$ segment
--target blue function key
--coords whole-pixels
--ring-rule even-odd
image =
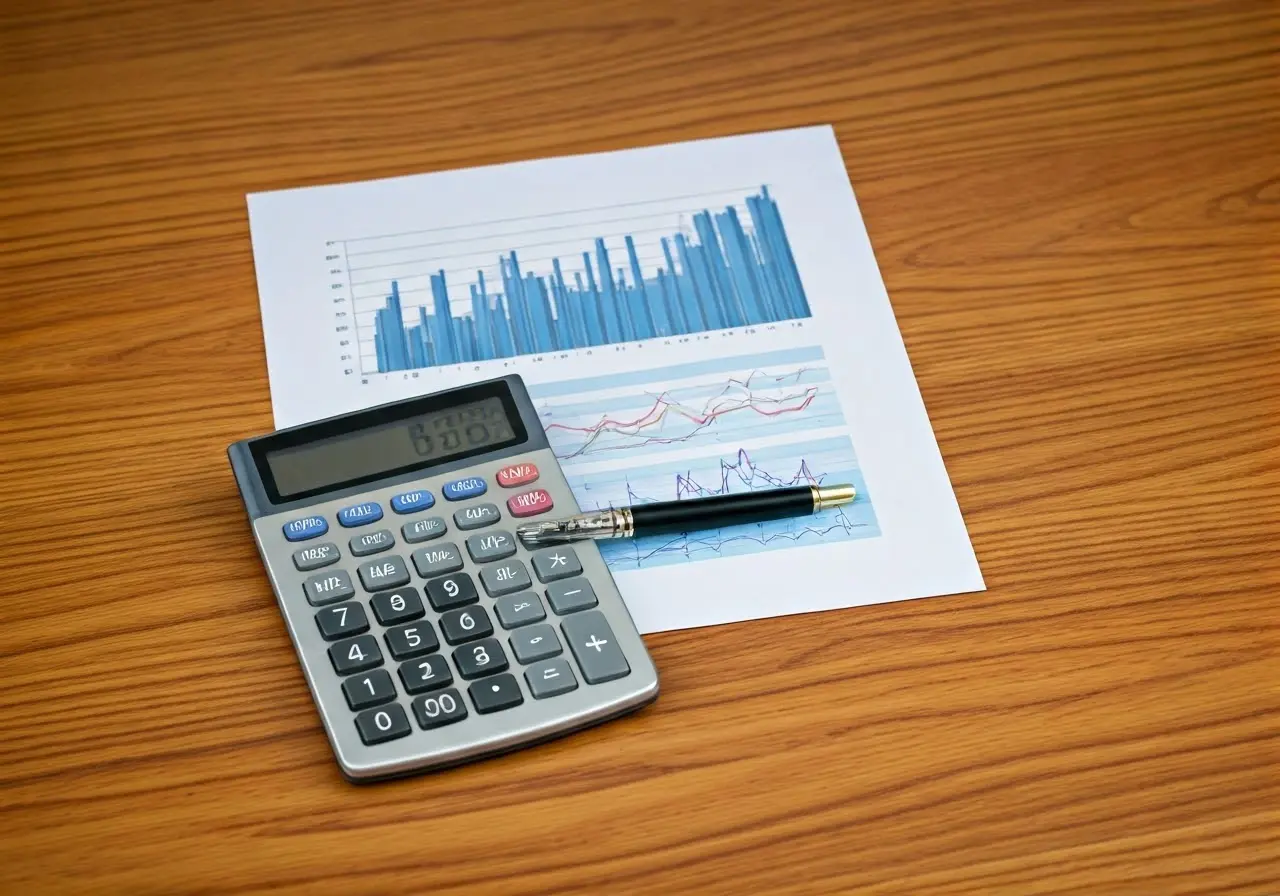
[[[309,539],[325,534],[328,530],[328,524],[323,516],[309,516],[292,520],[283,525],[283,533],[287,540],[293,542]]]
[[[416,490],[394,495],[390,501],[393,511],[399,514],[406,514],[431,508],[435,503],[434,495],[430,491],[422,490]]]
[[[341,525],[348,528],[360,526],[380,520],[384,516],[381,506],[375,502],[365,502],[341,509],[338,513],[338,519]]]
[[[482,495],[487,491],[487,485],[484,479],[479,477],[468,477],[445,483],[442,488],[442,492],[445,498],[450,501],[458,501]]]

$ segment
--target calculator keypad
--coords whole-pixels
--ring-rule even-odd
[[[341,676],[374,668],[381,665],[383,661],[377,640],[371,635],[366,634],[338,642],[329,648],[330,659],[336,672]]]
[[[518,560],[508,560],[503,563],[482,567],[480,573],[481,580],[489,596],[494,597],[529,588],[531,584],[528,572],[522,561]]]
[[[536,515],[552,510],[554,503],[549,491],[539,488],[513,496],[507,500],[508,509],[513,517],[522,518]]]
[[[332,543],[324,543],[302,548],[294,552],[292,557],[295,568],[300,571],[310,571],[324,567],[336,562],[340,559],[340,554],[336,545]]]
[[[429,602],[434,610],[441,612],[477,602],[479,598],[474,582],[467,573],[456,573],[429,580],[426,587]]]
[[[508,666],[506,655],[499,641],[494,638],[489,638],[459,647],[453,651],[453,661],[461,676],[466,679],[472,679],[506,670]]]
[[[451,688],[438,694],[417,698],[412,705],[414,713],[420,727],[425,730],[437,728],[466,719],[468,712],[462,697],[456,689]]]
[[[416,623],[390,628],[383,634],[392,657],[398,660],[410,659],[431,653],[439,649],[439,640],[430,622],[423,620]]]
[[[342,682],[342,691],[351,710],[359,710],[395,700],[396,692],[390,675],[385,669],[376,669],[365,674],[352,676]]]
[[[473,561],[480,563],[485,563],[507,558],[516,553],[516,544],[515,537],[509,532],[498,530],[494,530],[486,533],[473,535],[467,538],[465,543],[467,550]]]
[[[355,590],[349,574],[344,570],[339,569],[311,576],[304,583],[304,592],[309,602],[317,607],[347,599],[355,594]]]
[[[592,610],[569,616],[562,621],[561,630],[588,683],[594,684],[609,681],[629,674],[630,668],[604,615],[598,611]]]
[[[405,690],[410,694],[417,694],[449,685],[453,680],[452,673],[444,656],[436,653],[420,659],[402,664],[399,669],[399,674]]]
[[[551,583],[545,591],[554,613],[562,615],[597,606],[598,600],[590,582],[583,577]]]
[[[492,480],[509,493],[484,501],[490,485],[481,476],[467,476],[442,484],[353,503],[327,512],[285,522],[285,538],[300,540],[324,534],[333,520],[351,531],[345,541],[316,543],[290,548],[291,566],[303,574],[303,590],[344,701],[361,743],[370,746],[468,721],[469,713],[486,716],[530,704],[554,706],[559,697],[632,674],[632,667],[616,640],[577,552],[570,545],[525,552],[513,533],[518,519],[549,511],[555,504],[548,489],[563,489],[562,483],[528,489],[541,476],[535,464],[524,462],[498,469]],[[392,525],[376,529],[385,507],[402,517]],[[446,513],[415,515],[436,505],[436,495],[444,497]]]
[[[542,621],[546,615],[540,599],[531,590],[501,597],[494,602],[495,611],[502,626],[506,629],[513,629],[523,625]]]
[[[497,522],[501,515],[496,505],[491,503],[485,503],[468,506],[457,511],[453,515],[454,522],[459,530],[471,530],[485,527]]]
[[[487,612],[482,605],[464,608],[452,610],[443,614],[439,620],[440,630],[445,641],[452,646],[493,634],[493,627]]]
[[[426,548],[417,549],[411,556],[415,567],[419,575],[426,578],[458,571],[463,568],[463,559],[455,543],[445,542]]]
[[[368,746],[406,736],[412,732],[406,715],[402,707],[393,703],[380,708],[367,710],[356,716],[356,725],[362,740]]]
[[[320,610],[315,616],[320,631],[325,640],[331,641],[363,633],[369,630],[369,624],[363,605],[357,602],[349,602],[341,604],[333,605]]]
[[[382,519],[383,513],[381,506],[375,502],[365,502],[339,510],[337,515],[339,523],[344,527],[349,528],[365,525]]]
[[[375,616],[381,625],[390,626],[420,618],[425,615],[425,609],[417,589],[409,585],[394,590],[375,594],[369,599]]]
[[[579,575],[583,572],[580,560],[572,547],[563,546],[540,550],[533,554],[531,558],[534,569],[540,581],[544,583]]]
[[[444,519],[440,517],[428,517],[403,524],[401,528],[401,535],[407,543],[414,544],[429,541],[444,535],[447,529]]]
[[[542,659],[559,655],[563,649],[555,629],[550,624],[536,624],[515,630],[510,637],[510,644],[517,661],[523,664],[532,663]]]
[[[371,592],[398,587],[409,583],[410,575],[403,559],[397,555],[393,555],[360,564],[357,569],[358,575],[365,590]]]
[[[525,671],[525,678],[531,693],[535,699],[543,699],[571,691],[577,688],[578,684],[569,664],[564,658],[544,661],[528,667]]]
[[[489,713],[511,708],[524,702],[517,680],[511,674],[502,674],[471,684],[468,689],[474,705],[479,713]]]
[[[390,530],[384,529],[352,537],[349,541],[349,551],[354,556],[366,556],[382,552],[394,546],[395,540]]]

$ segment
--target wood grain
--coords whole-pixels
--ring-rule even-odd
[[[4,259],[0,444],[4,625],[0,645],[0,891],[21,894],[231,892],[633,893],[720,892],[1259,894],[1280,893],[1280,105],[1280,10],[1274,2],[946,3],[537,2],[13,2],[0,13],[0,256]],[[272,425],[243,196],[245,192],[822,122],[834,122],[935,429],[990,588],[979,594],[649,637],[664,696],[642,714],[561,742],[442,775],[356,789],[340,781],[252,547],[223,453],[227,443]]]

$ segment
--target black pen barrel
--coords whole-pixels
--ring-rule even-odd
[[[663,503],[634,505],[630,508],[636,536],[687,531],[766,521],[812,514],[814,510],[814,497],[812,489],[806,485]]]

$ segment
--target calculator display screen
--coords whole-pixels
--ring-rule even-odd
[[[514,423],[503,400],[497,395],[426,412],[265,453],[265,460],[281,500],[368,480],[396,471],[421,468],[523,441],[524,434]]]

